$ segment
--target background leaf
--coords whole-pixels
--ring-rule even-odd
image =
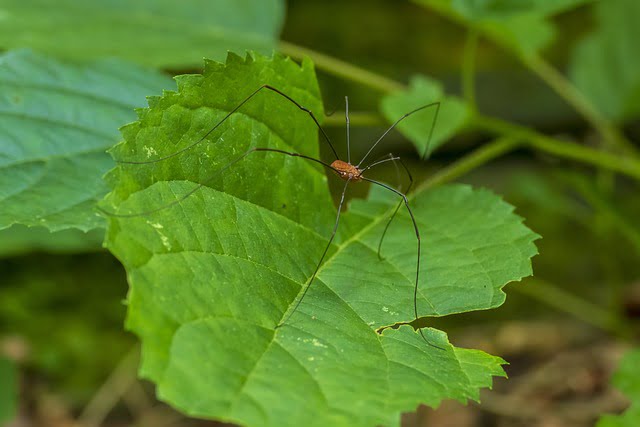
[[[629,352],[623,357],[617,370],[612,379],[612,383],[632,401],[631,406],[621,415],[605,415],[597,422],[597,427],[628,427],[637,426],[640,422],[640,377],[638,367],[640,364],[640,350],[636,349]]]
[[[272,147],[317,156],[317,129],[304,113],[270,91],[258,95],[195,149],[161,162],[144,165],[120,165],[107,177],[113,188],[104,206],[123,214],[147,211],[179,199],[199,183],[207,184],[177,206],[132,218],[111,218],[107,236],[107,247],[123,262],[130,278],[128,325],[143,341],[141,374],[157,383],[159,396],[190,415],[261,426],[309,424],[347,426],[398,425],[400,414],[424,403],[435,407],[443,398],[478,399],[478,388],[490,386],[492,375],[502,375],[502,360],[479,351],[453,348],[442,331],[424,329],[429,341],[446,349],[430,348],[408,324],[378,334],[375,329],[413,320],[413,280],[417,242],[407,214],[403,212],[392,227],[384,247],[386,260],[379,261],[375,249],[385,222],[398,200],[373,191],[370,203],[354,210],[349,221],[364,227],[340,236],[299,308],[281,328],[276,327],[310,276],[327,241],[335,215],[324,171],[314,163],[273,153],[253,154],[220,176],[214,173],[251,147]],[[504,301],[503,285],[531,274],[530,258],[537,252],[532,242],[536,237],[512,212],[513,208],[488,191],[474,191],[465,186],[453,186],[420,193],[411,201],[426,241],[419,305],[423,316],[435,316],[498,306]],[[295,64],[287,59],[256,57],[243,60],[231,54],[225,65],[208,61],[204,74],[178,77],[179,92],[150,99],[150,109],[140,111],[140,120],[122,129],[126,140],[112,150],[117,159],[138,160],[160,158],[196,141],[247,95],[264,83],[274,85],[322,117],[319,93],[311,63]]]
[[[10,360],[0,356],[0,424],[5,425],[3,424],[13,420],[16,415],[17,409],[18,379],[17,369],[14,363]]]
[[[640,114],[640,58],[637,54],[637,46],[635,42],[640,36],[640,29],[637,24],[640,19],[640,3],[633,0],[612,0],[605,2],[600,2],[593,6],[598,24],[598,28],[576,47],[570,66],[570,76],[582,93],[587,96],[598,109],[611,119],[623,121],[636,117]]]
[[[51,58],[24,50],[5,53],[0,59],[0,85],[3,95],[0,101],[0,128],[5,130],[0,137],[0,172],[4,178],[0,182],[0,229],[16,224],[31,226],[43,226],[53,231],[75,228],[85,231],[104,226],[104,222],[93,210],[94,203],[107,192],[101,177],[114,163],[104,151],[118,141],[118,127],[134,118],[133,108],[142,104],[144,95],[168,86],[172,82],[162,75],[114,60],[100,61],[85,65],[59,62]]]
[[[413,0],[440,12],[469,26],[475,27],[495,42],[520,54],[531,55],[548,45],[554,38],[556,32],[554,26],[547,20],[550,16],[594,0],[564,0],[551,2],[546,0],[507,1],[499,0]]]
[[[242,52],[248,49],[270,52],[275,46],[284,17],[284,2],[280,0],[185,0],[178,2],[170,0],[105,0],[97,2],[88,2],[81,0],[64,0],[53,2],[46,0],[32,0],[27,3],[17,0],[3,0],[1,8],[3,25],[0,29],[0,39],[4,48],[30,47],[62,57],[81,59],[115,56],[149,66],[175,68],[182,68],[200,65],[203,57],[222,59],[229,50]]]
[[[434,128],[433,125],[433,118],[436,111],[434,107],[429,107],[410,116],[403,120],[397,127],[399,131],[414,143],[420,155],[425,155],[432,151],[445,142],[459,131],[465,124],[470,116],[470,110],[464,101],[454,96],[445,96],[442,85],[438,82],[425,76],[416,76],[411,79],[408,90],[387,95],[382,99],[381,110],[389,122],[393,123],[406,113],[420,107],[437,101],[441,102],[440,111]],[[427,147],[430,133],[433,126],[433,135],[430,147]]]

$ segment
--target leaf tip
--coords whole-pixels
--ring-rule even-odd
[[[227,54],[225,62],[227,65],[234,64],[234,63],[241,64],[245,62],[245,59],[244,59],[239,55],[232,51],[227,51]]]

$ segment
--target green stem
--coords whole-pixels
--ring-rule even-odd
[[[103,421],[131,385],[137,380],[136,375],[136,370],[139,362],[140,354],[139,346],[136,345],[126,354],[85,407],[78,419],[78,424],[87,427],[103,425]]]
[[[536,132],[528,128],[486,116],[476,115],[473,122],[477,127],[491,131],[499,134],[520,137],[530,146],[538,150],[552,154],[558,157],[566,158],[617,172],[640,180],[640,161],[633,158],[624,157],[579,145],[562,141]]]
[[[630,153],[637,153],[636,149],[592,104],[592,103],[577,90],[570,81],[537,54],[527,55],[522,53],[511,45],[503,41],[496,33],[476,28],[469,31],[482,31],[482,35],[507,52],[513,55],[552,88],[558,95],[564,99],[596,129],[610,145],[620,148]],[[436,12],[464,27],[471,28],[475,25],[453,11],[448,7],[435,2],[428,7]]]
[[[462,72],[462,85],[464,97],[472,111],[477,111],[477,108],[475,94],[475,70],[478,41],[478,32],[474,27],[469,27],[467,34],[466,41],[463,53]]]
[[[316,66],[326,72],[333,75],[360,83],[383,92],[388,93],[398,91],[405,89],[404,85],[398,82],[349,63],[316,51],[284,41],[280,41],[278,50],[287,55],[300,60],[306,57],[312,59]]]
[[[426,180],[419,188],[424,189],[443,184],[454,180],[481,166],[493,159],[501,156],[521,145],[521,141],[515,138],[506,136],[499,138],[475,150],[471,153],[436,173]]]
[[[558,310],[568,313],[585,322],[618,336],[627,337],[629,334],[624,322],[619,318],[600,308],[599,306],[565,291],[558,286],[543,280],[536,278],[528,278],[525,284],[517,286],[510,287],[510,289],[524,294]]]
[[[620,132],[594,107],[590,101],[579,92],[567,78],[538,55],[519,55],[523,63],[535,73],[553,89],[593,126],[611,146],[623,150],[628,153],[637,153],[636,148],[620,134]]]

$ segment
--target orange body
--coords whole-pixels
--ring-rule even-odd
[[[341,160],[336,160],[330,165],[338,174],[343,180],[359,181],[363,178],[361,178],[362,170],[361,170],[355,166]]]

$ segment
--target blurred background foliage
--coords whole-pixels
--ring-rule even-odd
[[[327,119],[328,133],[339,142],[344,138],[341,112],[346,94],[354,111],[352,145],[361,154],[388,124],[378,112],[386,81],[407,83],[418,73],[439,81],[448,95],[464,99],[473,111],[532,129],[541,134],[604,153],[631,170],[637,165],[640,129],[640,58],[637,54],[640,3],[635,0],[580,1],[378,0],[310,0],[268,1],[253,11],[254,2],[190,1],[180,5],[169,1],[105,2],[100,6],[69,0],[62,2],[1,0],[0,45],[5,48],[32,47],[60,58],[87,61],[110,55],[160,69],[170,75],[200,71],[202,56],[222,60],[227,49],[279,50],[298,58],[308,47],[317,67],[326,110],[338,112]],[[483,405],[464,409],[446,403],[439,411],[423,409],[404,418],[404,425],[500,425],[591,426],[602,412],[622,410],[627,403],[607,383],[621,353],[635,342],[640,311],[640,203],[637,174],[618,174],[607,168],[523,145],[465,170],[456,180],[493,189],[514,205],[529,227],[542,236],[534,266],[535,277],[520,285],[506,287],[509,297],[501,309],[434,320],[430,323],[447,331],[455,344],[483,349],[508,359],[510,381],[498,381],[494,391],[483,394]],[[184,425],[195,425],[153,402],[147,385],[133,386],[103,414],[104,390],[115,390],[123,375],[133,375],[129,355],[135,339],[123,330],[126,275],[116,260],[100,249],[101,229],[85,233],[71,229],[51,234],[45,229],[15,225],[0,232],[0,346],[3,355],[18,363],[21,381],[21,419],[37,425],[62,425],[80,414],[82,421],[106,418],[105,425],[135,422],[139,425],[159,425],[160,418]],[[424,164],[410,141],[398,133],[391,134],[382,149],[400,154],[420,181],[457,163],[491,140],[493,133],[474,118]],[[389,79],[367,85],[340,60]],[[10,379],[13,364],[0,359],[0,376]],[[0,385],[0,424],[4,413],[7,389]],[[393,182],[396,173],[391,169],[382,175]],[[210,28],[227,25],[222,35]]]

